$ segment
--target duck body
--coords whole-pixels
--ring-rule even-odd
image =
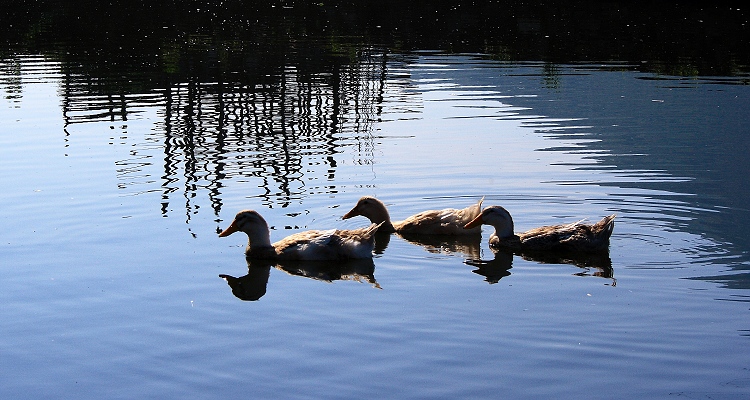
[[[552,251],[575,252],[594,252],[608,250],[609,240],[614,227],[615,214],[606,217],[594,224],[587,224],[582,221],[566,224],[544,226],[517,234],[513,232],[513,221],[509,212],[501,206],[489,206],[483,210],[481,214],[465,226],[471,228],[486,224],[494,226],[496,231],[490,236],[489,243],[491,248],[524,251]]]
[[[375,224],[380,224],[379,232],[392,232],[416,234],[457,235],[477,234],[481,233],[481,227],[470,229],[464,229],[464,226],[478,216],[481,212],[481,205],[484,198],[480,199],[478,203],[462,209],[449,208],[440,210],[427,210],[411,216],[402,221],[391,221],[387,208],[383,202],[374,197],[364,195],[351,210],[341,218],[346,219],[361,215],[365,217]]]
[[[282,239],[274,243],[270,243],[270,234],[268,225],[258,212],[251,210],[245,210],[238,213],[229,227],[220,233],[219,237],[224,237],[238,231],[245,232],[248,236],[248,244],[245,251],[247,257],[253,259],[278,260],[338,260],[371,258],[374,247],[374,235],[379,226],[375,224],[365,228],[350,230],[313,230],[296,233]]]

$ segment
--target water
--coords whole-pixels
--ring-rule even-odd
[[[251,79],[164,81],[115,75],[94,77],[61,59],[37,54],[18,54],[0,61],[0,179],[5,190],[0,199],[2,261],[0,391],[3,398],[75,397],[80,398],[356,398],[378,396],[405,398],[498,398],[580,397],[595,398],[746,398],[750,388],[748,365],[748,235],[748,107],[750,99],[746,76],[686,78],[641,71],[630,63],[555,64],[495,61],[480,54],[394,53],[364,49],[353,62],[314,73],[287,64],[264,82]],[[363,194],[383,198],[396,220],[429,208],[464,207],[485,196],[485,204],[502,204],[513,214],[517,230],[617,213],[609,258],[586,264],[493,255],[486,242],[491,231],[485,225],[481,241],[414,242],[395,235],[380,237],[374,261],[347,265],[246,265],[243,236],[216,237],[240,208],[255,208],[270,222],[272,240],[300,230],[365,226],[363,218],[339,219]],[[220,274],[241,278],[254,301],[238,299]]]

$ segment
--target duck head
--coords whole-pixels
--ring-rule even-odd
[[[500,206],[488,206],[475,218],[464,226],[464,229],[470,229],[485,224],[495,227],[495,234],[500,237],[509,237],[514,235],[514,227],[512,218],[509,212],[504,208]]]
[[[257,212],[253,210],[243,210],[236,214],[236,215],[230,226],[220,233],[218,237],[226,237],[238,231],[241,231],[247,234],[250,242],[254,245],[270,245],[270,235],[268,225],[264,218]]]
[[[370,196],[365,196],[360,198],[356,205],[341,218],[344,219],[348,219],[357,216],[362,216],[368,218],[372,223],[379,224],[385,222],[390,223],[390,218],[386,206],[379,200]]]

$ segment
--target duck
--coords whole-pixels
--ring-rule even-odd
[[[274,243],[270,242],[270,233],[268,225],[264,218],[255,210],[244,210],[237,213],[233,221],[226,229],[219,233],[219,237],[225,237],[239,231],[246,233],[248,237],[248,244],[245,251],[246,257],[251,259],[272,260],[340,260],[372,258],[378,224],[373,224],[367,227],[349,230],[332,229],[328,230],[311,230],[293,234]]]
[[[384,203],[375,197],[365,196],[360,198],[355,206],[341,218],[347,219],[357,216],[363,216],[369,219],[372,223],[380,224],[379,232],[395,233],[454,235],[481,234],[481,227],[470,229],[464,229],[465,225],[480,214],[484,196],[477,203],[463,209],[448,208],[440,210],[427,210],[409,217],[402,221],[391,221],[389,213]]]
[[[614,228],[615,215],[613,214],[605,217],[595,224],[586,224],[584,220],[568,224],[543,226],[521,233],[514,233],[513,219],[508,211],[501,206],[487,206],[478,216],[464,226],[467,230],[486,224],[494,226],[496,231],[489,237],[489,246],[494,249],[505,249],[523,251],[557,251],[588,252],[607,251],[609,246],[609,240]]]

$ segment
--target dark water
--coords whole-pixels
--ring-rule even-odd
[[[220,11],[186,5],[169,14],[156,6],[148,19],[136,5],[97,9],[85,21],[93,32],[83,34],[71,3],[61,2],[58,9],[32,8],[7,31],[0,59],[0,215],[1,279],[0,393],[2,398],[356,398],[376,396],[402,398],[746,398],[750,388],[747,315],[750,260],[748,170],[750,91],[741,49],[746,37],[743,14],[725,9],[683,10],[671,20],[668,5],[648,15],[595,8],[599,29],[581,23],[582,16],[555,2],[543,7],[517,7],[494,19],[475,9],[454,11],[477,21],[474,30],[440,14],[441,25],[417,22],[426,14],[420,2],[387,25],[378,13],[353,13],[345,7],[256,7],[228,18],[231,1]],[[618,214],[608,256],[596,258],[545,258],[491,253],[486,226],[481,240],[380,235],[374,260],[349,263],[246,264],[242,236],[216,237],[240,208],[255,208],[270,222],[272,240],[305,229],[351,228],[366,225],[364,218],[340,220],[362,194],[383,198],[396,220],[426,209],[467,206],[485,195],[485,205],[501,204],[513,214],[517,230]],[[608,38],[625,25],[640,26],[629,38],[649,38],[652,30],[698,27],[725,40],[708,43],[672,32],[660,51],[635,39],[614,48]],[[141,14],[142,21],[128,30],[110,20],[115,15],[125,22]],[[717,26],[729,29],[737,22],[731,41]],[[459,27],[440,37],[431,33],[450,26]]]

